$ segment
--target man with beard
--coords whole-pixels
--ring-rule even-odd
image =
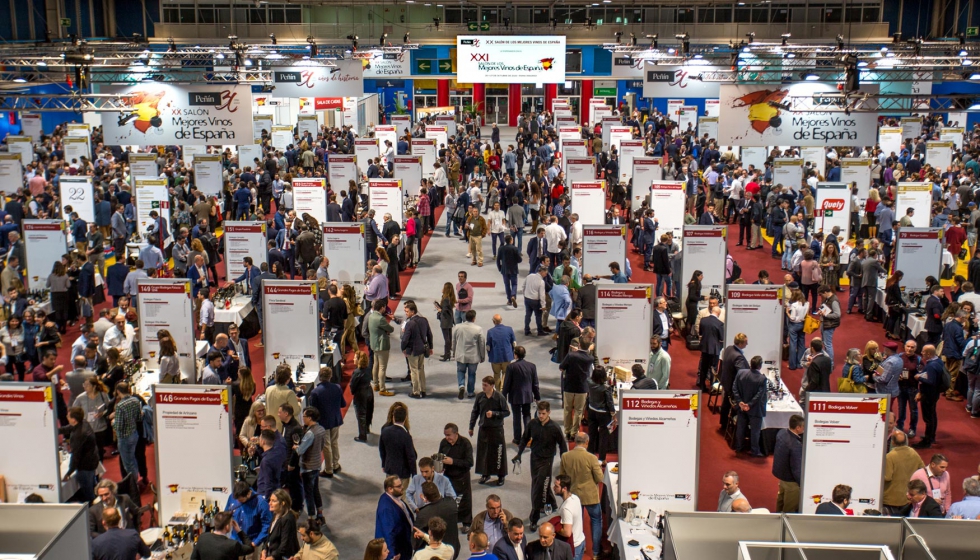
[[[458,519],[462,524],[463,534],[467,533],[473,518],[472,511],[472,495],[470,470],[473,466],[473,450],[471,442],[465,437],[459,436],[457,424],[449,423],[444,428],[444,438],[440,443],[438,451],[443,456],[444,474],[450,481],[456,494],[460,499],[458,505]]]
[[[496,486],[503,486],[507,471],[506,451],[503,424],[504,420],[510,413],[509,408],[504,395],[495,389],[493,376],[485,376],[482,381],[482,393],[477,396],[471,414],[469,425],[469,435],[473,436],[474,428],[479,421],[480,429],[477,444],[476,472],[481,475],[479,484],[486,484],[492,475],[497,474]]]

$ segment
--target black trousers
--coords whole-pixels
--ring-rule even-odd
[[[530,403],[518,404],[511,403],[513,423],[513,427],[514,439],[519,441],[531,418],[530,408],[531,404]]]
[[[282,486],[286,489],[290,496],[292,503],[290,508],[294,511],[302,511],[304,502],[304,493],[301,475],[299,465],[292,470],[288,470],[288,467],[284,467],[281,476],[281,480]]]
[[[710,371],[711,367],[716,366],[718,362],[718,354],[709,354],[702,352],[699,364],[698,375],[698,381],[699,387],[710,389],[711,378],[710,377]]]
[[[553,458],[545,459],[539,459],[531,456],[531,512],[529,518],[531,522],[536,523],[547,505],[550,504],[553,510],[557,509],[557,501],[552,489]]]
[[[731,387],[722,394],[722,402],[720,408],[720,425],[723,430],[727,428],[730,421],[731,409],[731,403],[730,399],[731,393]]]
[[[443,357],[450,357],[451,355],[452,332],[452,328],[441,328],[442,333],[444,340],[444,350]]]
[[[751,242],[751,222],[744,222],[741,220],[739,220],[739,237],[738,244],[741,245],[745,241]]]
[[[468,471],[465,475],[459,476],[447,476],[449,479],[454,490],[459,498],[458,507],[458,520],[464,525],[469,526],[472,521],[472,499],[471,478]]]
[[[931,443],[935,441],[938,420],[937,415],[937,403],[940,397],[939,395],[932,392],[926,392],[920,391],[921,398],[920,403],[921,415],[925,425],[925,433],[923,439]]]
[[[506,445],[504,439],[504,431],[503,426],[497,427],[480,427],[477,442],[476,473],[485,476],[496,476],[503,479],[507,474]]]
[[[599,412],[589,409],[588,412],[589,417],[588,428],[589,438],[588,451],[597,455],[600,461],[605,462],[610,445],[611,434],[607,427],[612,420],[612,416],[607,412]]]

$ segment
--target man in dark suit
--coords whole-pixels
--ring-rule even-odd
[[[830,392],[830,377],[832,373],[832,363],[830,358],[827,354],[823,352],[823,341],[819,338],[815,338],[811,340],[810,347],[812,355],[810,363],[806,371],[803,381],[803,389],[807,392]]]
[[[529,258],[530,268],[530,273],[537,271],[543,257],[548,255],[548,246],[545,237],[545,231],[543,227],[539,227],[535,237],[528,242],[526,251]]]
[[[734,382],[738,372],[744,369],[749,369],[750,365],[743,353],[743,349],[747,346],[747,335],[738,332],[734,337],[733,344],[725,349],[721,356],[721,362],[719,378],[724,394],[720,411],[720,421],[722,429],[726,428],[730,417],[731,407],[729,398],[732,394]]]
[[[513,238],[509,233],[504,238],[504,246],[497,252],[496,263],[497,267],[503,278],[507,303],[511,305],[515,308],[518,306],[516,298],[517,290],[517,282],[519,271],[518,265],[522,262],[523,258],[520,253],[520,250],[514,245]]]
[[[129,267],[126,265],[124,256],[120,253],[115,253],[115,264],[106,268],[106,285],[108,290],[108,294],[112,297],[112,306],[117,308],[119,297],[125,295],[124,282],[130,271]]]
[[[286,260],[283,251],[277,247],[275,240],[267,242],[268,249],[267,258],[268,267],[271,271],[273,264],[278,264],[278,270],[285,272]]]
[[[458,527],[458,509],[454,498],[443,498],[436,484],[432,482],[424,482],[422,486],[422,496],[425,504],[417,511],[414,526],[423,532],[427,532],[429,528],[429,521],[436,517],[440,518],[445,522],[446,528],[442,542],[453,547],[455,559],[459,554],[460,546]],[[420,547],[426,545],[422,539],[416,539],[416,546]]]
[[[252,553],[254,548],[246,533],[242,531],[229,512],[223,511],[216,514],[214,520],[214,531],[201,534],[195,546],[190,560],[237,560],[241,557]],[[238,540],[231,539],[228,534],[233,530],[237,533]]]
[[[525,560],[572,560],[573,556],[573,552],[571,546],[563,540],[555,540],[555,528],[549,521],[540,526],[538,533],[539,539],[528,544],[526,550]]]
[[[261,273],[252,280],[251,301],[256,312],[259,323],[259,328],[262,329],[262,312],[261,308],[262,282],[265,280],[276,280],[276,275],[270,272],[270,265],[266,263],[262,263],[259,268]],[[260,337],[256,347],[263,347]],[[283,263],[280,261],[280,270],[284,270],[282,267]]]
[[[527,558],[527,542],[524,532],[524,522],[519,518],[508,520],[506,537],[498,540],[494,547],[492,552],[500,560],[521,560]],[[520,548],[520,553],[516,552]]]
[[[384,485],[384,492],[379,499],[376,514],[375,538],[384,538],[389,551],[387,560],[412,558],[413,550],[412,542],[413,528],[413,514],[401,498],[404,492],[403,482],[398,476],[390,475],[385,478]],[[396,427],[404,431],[404,428],[394,425],[388,428]]]
[[[926,484],[922,481],[918,479],[909,480],[908,487],[907,496],[909,503],[900,510],[900,516],[905,517],[928,518],[944,518],[945,516],[940,505],[933,497],[929,496]]]
[[[709,203],[706,208],[706,209],[699,219],[699,225],[715,225],[716,222],[714,214],[714,204]]]
[[[701,337],[700,346],[701,355],[698,373],[698,386],[704,391],[710,391],[711,382],[710,369],[716,366],[724,344],[724,326],[719,318],[720,312],[720,307],[714,307],[707,316],[700,323],[700,333]]]
[[[209,281],[204,256],[199,254],[194,257],[194,262],[187,268],[187,279],[191,281],[192,295],[196,299],[199,291],[203,288],[209,287]]]
[[[582,328],[590,327],[595,328],[595,323],[597,300],[597,287],[593,282],[593,277],[589,274],[583,275],[583,286],[576,292],[575,307],[581,310],[582,314],[582,318],[580,324]]]
[[[121,517],[119,511],[114,507],[106,507],[102,514],[101,524],[104,528],[104,532],[92,540],[92,560],[104,560],[131,559],[136,557],[145,558],[150,557],[150,551],[136,530],[129,528],[123,528],[119,526]]]
[[[664,351],[669,351],[670,334],[673,327],[673,319],[667,305],[667,301],[665,297],[661,296],[656,298],[655,303],[655,308],[652,315],[652,331],[651,336],[660,336]]]
[[[852,488],[847,485],[839,484],[834,487],[832,493],[832,501],[820,503],[816,509],[815,513],[819,515],[847,515],[846,508],[850,503]]]
[[[115,524],[123,528],[134,528],[134,520],[138,515],[138,508],[130,498],[123,494],[118,494],[118,489],[116,483],[109,479],[103,479],[96,485],[96,494],[99,500],[90,507],[88,511],[89,530],[93,539],[107,530],[102,522],[104,510],[108,508],[115,508],[121,517],[120,521]]]
[[[766,413],[766,407],[768,399],[768,378],[760,371],[763,361],[761,356],[754,356],[750,362],[750,368],[739,370],[735,378],[731,395],[738,408],[738,417],[735,441],[736,452],[742,452],[747,429],[750,430],[750,444],[752,456],[759,457],[763,456],[759,445],[762,423]]]
[[[416,473],[417,454],[412,436],[404,426],[407,416],[407,409],[399,408],[393,412],[393,424],[382,429],[380,436],[379,449],[383,470],[387,476],[396,476],[402,480],[403,486],[407,489],[408,479]]]
[[[627,221],[621,214],[618,205],[613,205],[610,210],[606,212],[605,219],[605,223],[608,225],[625,225]]]
[[[252,287],[254,278],[258,277],[260,273],[259,269],[253,265],[253,259],[249,256],[245,256],[243,259],[244,270],[242,274],[232,280],[233,283],[242,283],[247,294],[252,294]]]

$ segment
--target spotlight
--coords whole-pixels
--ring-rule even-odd
[[[410,33],[407,32],[403,37],[403,43],[408,44],[410,41]]]
[[[554,17],[550,19],[550,22],[552,29],[556,29],[558,24],[558,22],[557,18],[554,18]]]
[[[273,33],[269,35],[270,40],[272,45],[277,45],[277,41],[276,37],[274,33]]]
[[[173,38],[168,39],[168,52],[175,53],[177,52],[177,48]]]
[[[676,34],[675,38],[682,41],[682,50],[683,54],[687,55],[690,50],[690,38],[688,33],[684,33],[680,34]]]
[[[971,80],[976,81],[980,80],[980,73],[973,73],[971,74],[964,74],[964,78]]]
[[[624,32],[618,31],[614,33],[616,41],[617,44],[621,43],[621,38]]]
[[[311,35],[307,37],[308,47],[310,53],[308,57],[313,58],[317,57],[318,52],[318,48],[314,38]]]
[[[439,30],[440,20],[441,19],[437,17],[432,19],[436,31],[438,31]]]
[[[384,47],[387,37],[388,33],[383,33],[380,38],[379,42],[379,46]]]
[[[756,34],[754,33],[756,32],[750,32],[746,34],[747,40],[748,38],[748,43],[751,44],[754,40]]]
[[[652,35],[647,35],[646,38],[651,40],[651,48],[654,49],[658,49],[658,34],[650,34]]]
[[[958,54],[958,56],[963,57],[964,57],[968,56],[968,52],[964,49],[961,49]]]
[[[902,37],[902,33],[901,32],[897,32],[892,34],[892,39],[893,37],[892,43],[896,44],[900,42]]]
[[[820,77],[816,74],[811,72],[809,73],[801,73],[801,78],[806,81],[815,81],[820,79]]]
[[[785,33],[781,35],[782,40],[781,42],[782,46],[786,46],[788,45],[788,41],[791,37],[791,33]]]
[[[250,66],[253,64],[251,59],[250,58],[246,58],[244,61],[245,66]]]

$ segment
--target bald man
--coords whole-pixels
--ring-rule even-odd
[[[539,539],[528,544],[527,549],[526,560],[573,560],[573,552],[571,546],[563,540],[556,540],[555,537],[556,532],[554,527],[549,521],[540,526],[538,531]]]
[[[234,348],[229,343],[229,338],[227,334],[222,333],[215,336],[213,345],[207,352],[218,352],[222,358],[222,362],[219,368],[216,372],[220,378],[223,384],[229,379],[233,381],[237,380],[237,370],[233,371],[233,364],[237,358]]]
[[[492,368],[496,390],[502,391],[505,371],[510,362],[514,361],[514,350],[516,346],[516,339],[514,331],[511,327],[502,324],[502,317],[498,313],[492,318],[494,326],[486,332],[486,343],[488,355]]]

